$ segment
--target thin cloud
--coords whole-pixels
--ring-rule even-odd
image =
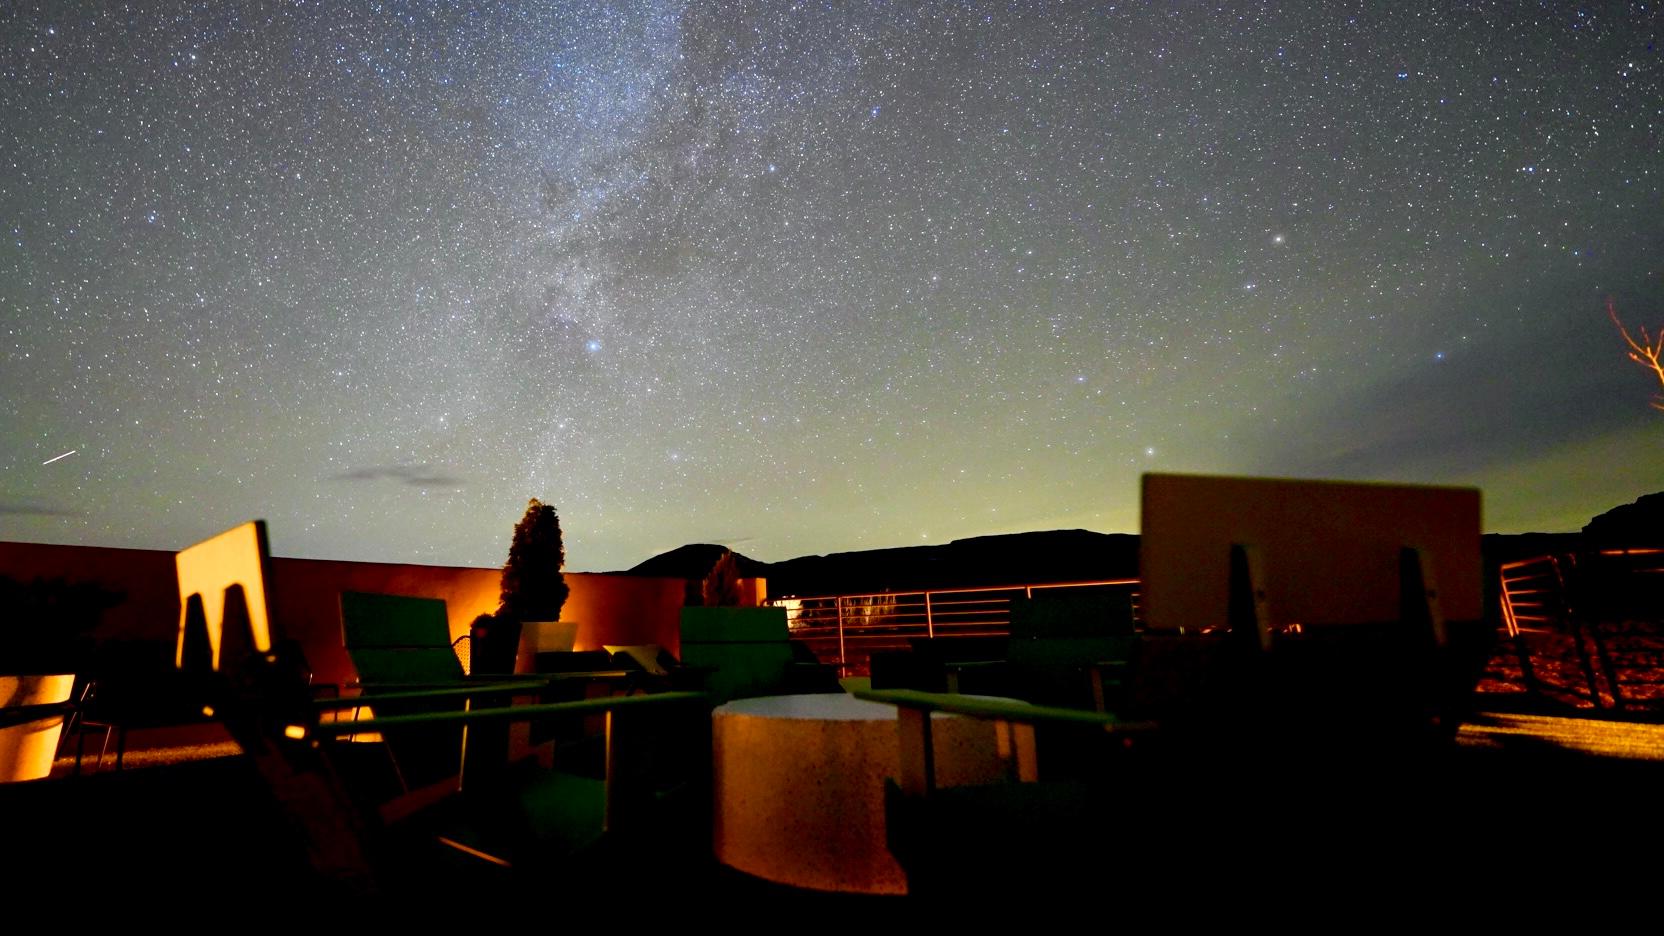
[[[0,498],[0,516],[74,517],[85,516],[84,512],[25,500],[8,499]]]
[[[758,537],[749,535],[727,536],[720,536],[712,537],[712,542],[723,545],[730,549],[734,549],[742,545],[754,543],[758,541]]]
[[[1593,314],[1543,325],[1524,336],[1506,332],[1437,358],[1430,354],[1416,365],[1401,365],[1393,376],[1367,382],[1359,381],[1263,432],[1248,468],[1258,473],[1429,481],[1471,477],[1502,470],[1625,431],[1654,415],[1623,381],[1629,377],[1610,324]],[[1552,307],[1576,307],[1576,298],[1551,297],[1546,304]]]
[[[368,481],[391,480],[410,486],[424,488],[458,488],[464,485],[464,479],[446,473],[426,464],[371,466],[354,469],[332,477],[334,481]]]

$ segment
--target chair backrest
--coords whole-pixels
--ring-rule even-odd
[[[249,651],[268,653],[273,643],[265,590],[269,552],[264,521],[253,520],[176,553],[176,565],[181,607],[175,656],[176,667],[193,671],[218,671],[228,658],[235,663]],[[232,626],[227,630],[228,616]]]
[[[1578,557],[1574,568],[1575,598],[1580,614],[1586,622],[1605,620],[1613,622],[1658,620],[1664,616],[1664,582],[1664,546],[1618,546],[1593,549]]]
[[[1441,616],[1453,621],[1480,620],[1483,600],[1479,490],[1464,488],[1251,478],[1145,474],[1141,500],[1141,609],[1149,632],[1195,632],[1229,626],[1234,555],[1251,549],[1252,583],[1265,630],[1372,624],[1400,619],[1404,611],[1404,551],[1412,548],[1428,559],[1423,578],[1430,588],[1435,578]]]
[[[1386,750],[1391,744],[1453,737],[1484,664],[1490,632],[1483,618],[1480,493],[1477,489],[1410,485],[1145,474],[1141,502],[1141,607],[1147,636],[1174,642],[1164,648],[1143,645],[1131,695],[1155,711],[1184,704],[1228,737],[1275,726],[1299,747],[1320,736],[1329,750],[1352,744]],[[1145,664],[1160,655],[1167,665]]]
[[[1072,589],[1037,591],[1032,598],[1013,598],[1010,604],[1010,638],[1007,657],[1012,663],[1045,665],[1092,664],[1125,659],[1134,641],[1131,593],[1125,590],[1111,592]]]
[[[565,621],[551,621],[547,622],[526,622],[522,623],[521,640],[523,648],[532,654],[574,651],[579,626],[579,622]]]
[[[785,609],[772,607],[685,607],[681,613],[681,659],[686,666],[712,668],[705,682],[706,692],[719,702],[737,698],[781,693],[787,690],[788,669],[793,660]]]
[[[607,654],[599,651],[599,665],[595,665],[595,657],[587,655],[579,656],[574,650],[579,623],[566,621],[548,622],[523,622],[514,671],[518,674],[531,674],[541,672],[570,672],[587,668],[605,669],[611,664]]]
[[[436,684],[461,681],[465,675],[450,640],[446,603],[440,599],[346,591],[341,594],[343,640],[363,685]]]
[[[363,836],[367,822],[311,740],[318,723],[301,661],[293,654],[294,642],[281,640],[268,617],[265,587],[268,550],[264,522],[255,520],[179,552],[176,557],[181,610],[175,665],[186,674],[203,711],[219,718],[302,829],[313,867],[333,881],[352,884],[371,881],[370,866]]]
[[[641,645],[604,645],[603,649],[610,655],[613,662],[626,665],[632,665],[653,676],[668,676],[672,666],[676,665],[676,661],[659,644],[643,644]]]

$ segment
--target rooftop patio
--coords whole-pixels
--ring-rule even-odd
[[[1180,493],[1148,494],[1141,580],[923,597],[920,622],[905,596],[837,620],[835,645],[794,607],[681,608],[681,580],[573,576],[577,627],[525,630],[511,666],[465,668],[450,639],[491,572],[270,559],[257,523],[171,555],[4,545],[5,571],[97,570],[130,596],[104,641],[166,646],[168,658],[127,690],[144,717],[77,700],[23,713],[68,724],[50,778],[0,786],[0,809],[15,831],[8,880],[19,891],[64,898],[86,890],[135,901],[183,889],[211,901],[255,890],[285,894],[291,908],[350,899],[429,900],[479,918],[516,917],[528,892],[694,901],[788,902],[858,910],[1015,894],[1056,903],[1097,902],[1111,881],[1118,902],[1160,909],[1201,887],[1220,902],[1205,914],[1291,886],[1324,901],[1401,898],[1496,900],[1525,872],[1590,886],[1646,880],[1663,819],[1649,807],[1664,776],[1664,725],[1616,664],[1589,667],[1585,709],[1552,690],[1553,666],[1534,665],[1530,629],[1600,631],[1585,594],[1562,623],[1525,612],[1515,563],[1487,584],[1479,558],[1477,500],[1458,490],[1179,478]],[[1635,622],[1655,596],[1651,567],[1626,551],[1622,568],[1602,566],[1603,611]],[[851,629],[869,640],[867,674],[849,676]]]

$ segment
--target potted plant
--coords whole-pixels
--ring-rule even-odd
[[[703,578],[691,578],[687,580],[684,603],[688,607],[736,607],[741,605],[738,565],[735,555],[731,550],[724,549]]]
[[[473,623],[472,671],[476,673],[509,673],[513,671],[523,624],[558,621],[561,609],[569,593],[562,571],[565,558],[561,529],[556,509],[533,498],[515,528],[508,558],[502,572],[499,608],[494,614],[482,615]]]
[[[93,583],[71,583],[62,579],[39,579],[26,583],[0,576],[0,782],[41,778],[49,775],[65,713],[61,707],[70,698],[77,675],[90,651],[89,631],[98,623],[106,609],[120,602],[123,596]]]

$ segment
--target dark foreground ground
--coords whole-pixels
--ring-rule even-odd
[[[1221,918],[1306,918],[1350,930],[1381,918],[1426,917],[1429,926],[1476,918],[1582,917],[1591,923],[1629,911],[1653,915],[1664,872],[1664,725],[1545,715],[1493,713],[1474,717],[1453,749],[1415,763],[1379,761],[1332,763],[1317,749],[1301,768],[1247,766],[1218,776],[1179,778],[1171,789],[1128,790],[1117,808],[1125,822],[1083,831],[1079,841],[1056,842],[1084,872],[1077,881],[960,896],[959,909],[1021,914],[1037,924],[1063,904],[1100,908],[1104,924],[1122,914],[1158,914],[1177,922]],[[221,757],[0,788],[0,888],[8,905],[66,919],[112,914],[220,925],[273,922],[290,914],[333,928],[346,915],[557,922],[573,913],[634,928],[681,929],[697,920],[768,923],[751,910],[780,906],[817,930],[845,921],[894,919],[922,909],[915,900],[813,894],[780,888],[727,871],[710,859],[697,835],[648,834],[626,850],[532,880],[459,875],[381,906],[360,899],[349,904],[311,879],[282,815],[243,758]]]

